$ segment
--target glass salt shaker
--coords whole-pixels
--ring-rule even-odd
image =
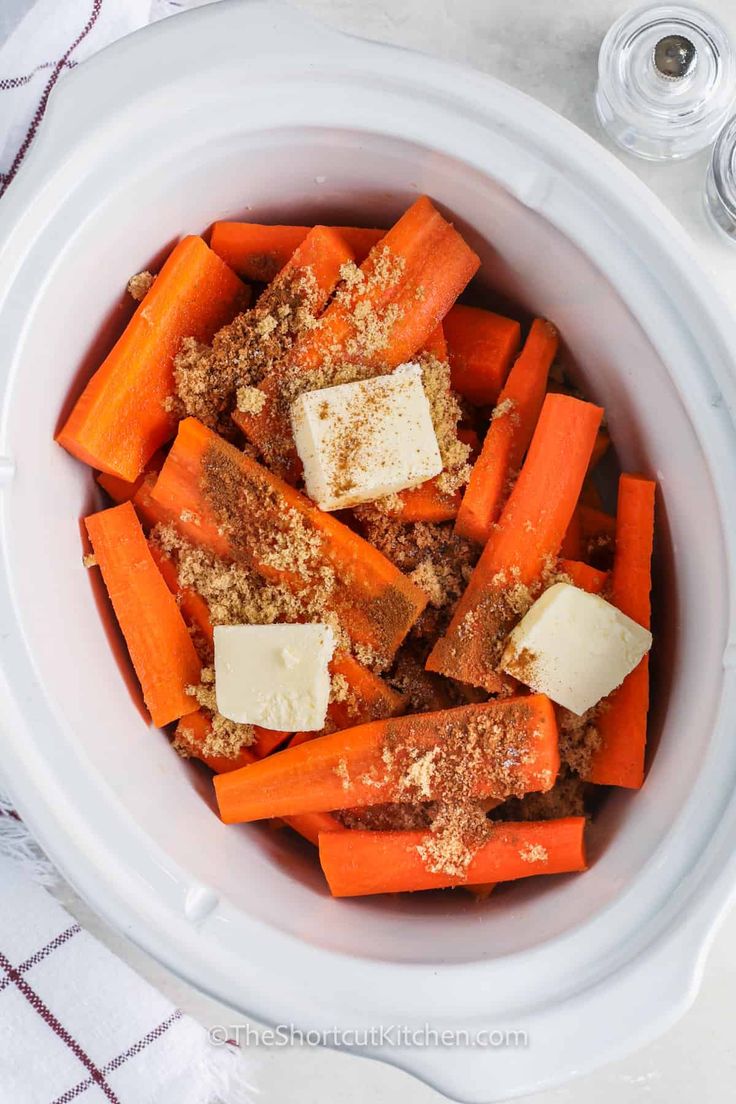
[[[721,132],[714,146],[706,178],[705,198],[707,211],[713,224],[732,242],[736,244],[736,116],[733,116]]]
[[[607,32],[599,52],[599,77],[595,103],[600,121],[611,138],[630,153],[651,160],[685,159],[712,143],[729,115],[736,91],[736,61],[732,44],[722,24],[710,13],[689,5],[665,5],[635,9],[624,14]]]

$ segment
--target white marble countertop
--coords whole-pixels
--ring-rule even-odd
[[[631,5],[625,0],[300,0],[299,6],[341,29],[468,62],[536,97],[603,141],[592,110],[598,45],[610,23]],[[736,913],[722,927],[711,950],[700,995],[687,1015],[667,1035],[630,1057],[562,1088],[528,1098],[531,1104],[635,1104],[676,1104],[693,1101],[721,1104],[732,1100],[736,1081],[736,1057],[732,1026],[736,1009]],[[309,1048],[270,1049],[254,1050],[255,1078],[263,1104],[362,1104],[400,1098],[403,1104],[436,1104],[444,1098],[396,1069],[342,1054]],[[663,199],[693,237],[696,252],[724,296],[736,308],[736,250],[717,238],[706,222],[701,200],[706,160],[705,155],[679,165],[651,165],[623,156],[624,161]],[[59,893],[80,921],[183,1008],[206,1025],[233,1023],[233,1012],[197,993],[103,924],[69,889]],[[729,25],[736,38],[736,4],[731,0],[712,0],[704,4]]]

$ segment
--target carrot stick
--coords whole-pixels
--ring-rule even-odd
[[[314,301],[310,304],[313,311],[318,314],[323,308],[340,280],[342,266],[354,259],[354,253],[346,239],[335,229],[323,226],[314,226],[306,235],[277,275],[278,283],[282,278],[308,272],[316,293]]]
[[[554,784],[559,765],[555,712],[549,700],[542,695],[530,695],[523,698],[492,701],[448,710],[368,723],[289,748],[253,766],[214,779],[220,815],[226,823],[407,800],[431,800],[446,797],[463,760],[463,782],[470,796],[505,797],[509,794],[548,789]],[[474,740],[474,755],[467,758],[468,740]]]
[[[599,407],[563,395],[549,394],[546,399],[522,470],[491,539],[487,542],[444,636],[437,641],[427,661],[427,668],[497,693],[503,684],[496,670],[507,634],[519,616],[519,593],[531,595],[541,586],[544,574],[555,559],[578,498],[602,414]]]
[[[584,843],[585,817],[568,817],[555,820],[499,823],[492,826],[490,838],[476,851],[463,875],[430,870],[422,855],[422,850],[431,840],[431,835],[421,831],[383,831],[351,830],[340,833],[319,835],[320,861],[332,895],[338,897],[435,889],[454,886],[513,880],[539,874],[556,874],[586,870]]]
[[[266,398],[259,414],[237,414],[236,423],[261,452],[271,468],[293,482],[299,473],[298,457],[292,441],[288,399],[282,386],[283,373],[321,373],[327,360],[344,364],[358,363],[388,370],[406,361],[432,338],[433,331],[476,271],[480,260],[425,196],[417,200],[377,244],[360,267],[361,278],[333,300],[320,319],[320,326],[308,331],[293,347],[284,368],[273,372],[259,385]]]
[[[133,500],[138,492],[144,479],[147,474],[157,474],[163,464],[165,457],[163,450],[158,450],[147,464],[145,470],[134,481],[130,482],[119,477],[100,472],[97,476],[97,482],[114,502],[118,504]]]
[[[651,561],[653,542],[656,483],[638,475],[621,475],[619,482],[615,555],[611,579],[610,601],[624,613],[646,628],[651,625]],[[601,741],[593,755],[586,781],[637,789],[643,784],[649,690],[649,671],[647,655],[624,682],[608,699],[596,723]]]
[[[221,221],[213,225],[210,242],[212,250],[236,272],[245,279],[267,283],[271,281],[283,268],[308,235],[310,228],[305,226],[269,225]],[[367,229],[355,227],[334,227],[350,248],[358,264],[362,263],[372,247],[386,234],[384,230]]]
[[[569,577],[573,584],[577,587],[593,594],[601,594],[608,580],[608,573],[597,569],[583,562],[562,558],[559,565],[561,572]]]
[[[149,548],[152,556],[167,586],[176,599],[185,622],[189,627],[197,630],[208,645],[213,646],[213,628],[207,604],[201,596],[193,589],[189,587],[181,587],[178,580],[178,572],[175,564],[172,559],[165,554],[157,543],[149,541]]]
[[[455,528],[459,534],[483,544],[487,541],[500,514],[533,435],[543,405],[549,369],[556,354],[558,343],[557,331],[551,324],[541,319],[535,319],[522,351],[512,368],[501,393],[479,458],[476,462],[458,513]]]
[[[427,354],[442,362],[448,362],[448,349],[443,326],[441,321],[429,336],[424,345],[422,352]]]
[[[229,268],[196,235],[184,238],[174,249],[117,343],[85,388],[57,439],[60,444],[79,459],[106,473],[134,482],[158,448],[175,434],[176,420],[163,406],[174,391],[173,360],[184,338],[191,337],[206,343],[246,302],[247,289]]]
[[[226,773],[254,763],[269,753],[262,738],[266,735],[266,730],[256,728],[258,737],[253,745],[242,748],[234,758],[209,754],[201,750],[211,731],[211,719],[204,710],[199,710],[179,720],[174,741],[191,756],[199,759],[217,773]],[[345,830],[340,822],[328,813],[309,813],[283,819],[290,827],[316,846],[320,833]],[[283,738],[284,734],[275,734]]]
[[[471,403],[480,406],[495,404],[520,346],[520,326],[518,322],[486,310],[458,304],[450,310],[443,324],[448,350],[453,388]]]
[[[564,558],[577,561],[581,560],[583,553],[583,542],[581,521],[580,514],[580,508],[578,507],[574,510],[560,548],[560,555]]]
[[[196,709],[196,703],[185,691],[186,686],[199,682],[201,664],[179,609],[155,563],[132,505],[125,503],[85,518],[85,525],[112,604],[142,688],[144,700],[155,725],[162,726]]]
[[[439,477],[435,477],[414,488],[399,492],[397,496],[400,504],[391,514],[392,518],[406,524],[415,522],[438,523],[456,518],[463,498],[461,490],[450,493],[441,490],[438,484]],[[457,437],[476,451],[479,445],[478,435],[474,430],[458,427]]]
[[[241,768],[247,765],[257,762],[258,758],[254,744],[240,749],[236,756],[229,756],[214,754],[204,750],[204,746],[211,733],[212,728],[211,715],[205,710],[199,709],[180,720],[176,728],[175,743],[190,756],[199,759],[217,773],[223,773]]]
[[[326,833],[342,832],[347,830],[337,818],[326,812],[302,813],[301,814],[282,818],[285,824],[311,843],[316,847],[320,836]]]
[[[332,583],[325,601],[329,610],[337,613],[351,639],[372,649],[388,661],[426,605],[426,595],[370,544],[330,514],[323,513],[304,496],[191,417],[183,421],[151,496],[187,539],[226,559],[246,561],[265,578],[288,585],[295,593],[312,584],[319,572],[331,572]],[[295,540],[303,545],[308,567],[300,567],[299,553],[293,553],[293,566],[284,565],[273,552],[280,542],[291,548]]]

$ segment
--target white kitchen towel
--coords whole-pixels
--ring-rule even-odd
[[[16,174],[41,122],[49,98],[57,84],[71,68],[115,40],[153,21],[205,3],[210,0],[0,0],[0,6],[9,3],[8,10],[3,13],[0,28],[10,28],[4,41],[0,41],[0,196],[9,185]]]
[[[211,1045],[206,1030],[175,1007],[88,933],[33,878],[39,876],[48,881],[52,868],[37,850],[9,804],[0,797],[0,1100],[5,1104],[179,1104],[244,1104],[254,1098],[247,1064],[237,1047]]]

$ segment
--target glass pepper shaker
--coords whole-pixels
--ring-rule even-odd
[[[664,5],[635,9],[624,14],[607,32],[600,50],[596,107],[601,124],[614,141],[635,155],[652,160],[684,159],[707,147],[713,141],[729,116],[736,91],[736,59],[731,41],[721,23],[710,13],[689,5]]]

